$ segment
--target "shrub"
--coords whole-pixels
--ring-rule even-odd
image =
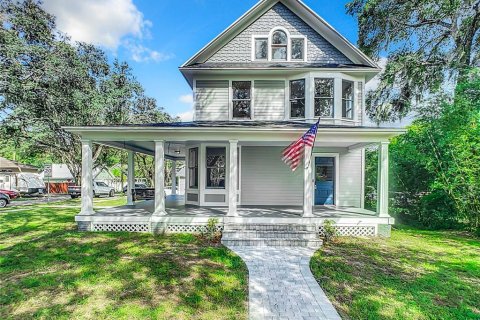
[[[337,230],[335,226],[335,222],[332,220],[327,219],[327,220],[324,221],[323,226],[323,231],[324,237],[323,237],[325,242],[331,242],[338,234]]]
[[[217,230],[217,226],[219,222],[218,218],[209,218],[206,225],[205,230],[201,232],[201,234],[202,238],[209,242],[213,243],[214,242],[219,242],[220,238],[221,238],[221,234],[222,233]]]

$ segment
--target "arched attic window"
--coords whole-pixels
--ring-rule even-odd
[[[272,35],[271,46],[271,54],[272,60],[287,60],[288,37],[286,33],[284,31],[280,30],[275,30]]]

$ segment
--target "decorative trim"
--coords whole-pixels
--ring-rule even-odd
[[[335,228],[339,236],[344,236],[365,237],[372,237],[376,236],[376,227],[374,226],[336,226]],[[319,236],[324,236],[324,228],[323,226],[319,226],[318,231]]]
[[[149,224],[145,223],[130,224],[122,223],[93,223],[92,226],[92,231],[115,232],[120,232],[124,231],[129,232],[150,232],[150,229]]]

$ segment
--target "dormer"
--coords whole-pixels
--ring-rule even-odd
[[[320,116],[326,123],[344,125],[363,125],[365,83],[375,76],[380,70],[378,66],[310,9],[298,0],[262,0],[179,68],[193,89],[195,105],[195,121],[314,121]]]

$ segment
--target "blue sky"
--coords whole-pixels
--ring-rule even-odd
[[[257,0],[109,0],[86,0],[78,1],[44,0],[45,9],[57,16],[57,22],[59,29],[71,35],[74,40],[81,40],[94,43],[104,48],[110,58],[117,57],[128,62],[132,67],[134,73],[146,90],[147,95],[156,98],[159,105],[172,115],[179,115],[187,121],[191,112],[191,90],[177,68],[255,4]],[[353,43],[357,43],[357,24],[354,18],[345,14],[345,4],[349,1],[327,0],[305,0],[304,2]]]

